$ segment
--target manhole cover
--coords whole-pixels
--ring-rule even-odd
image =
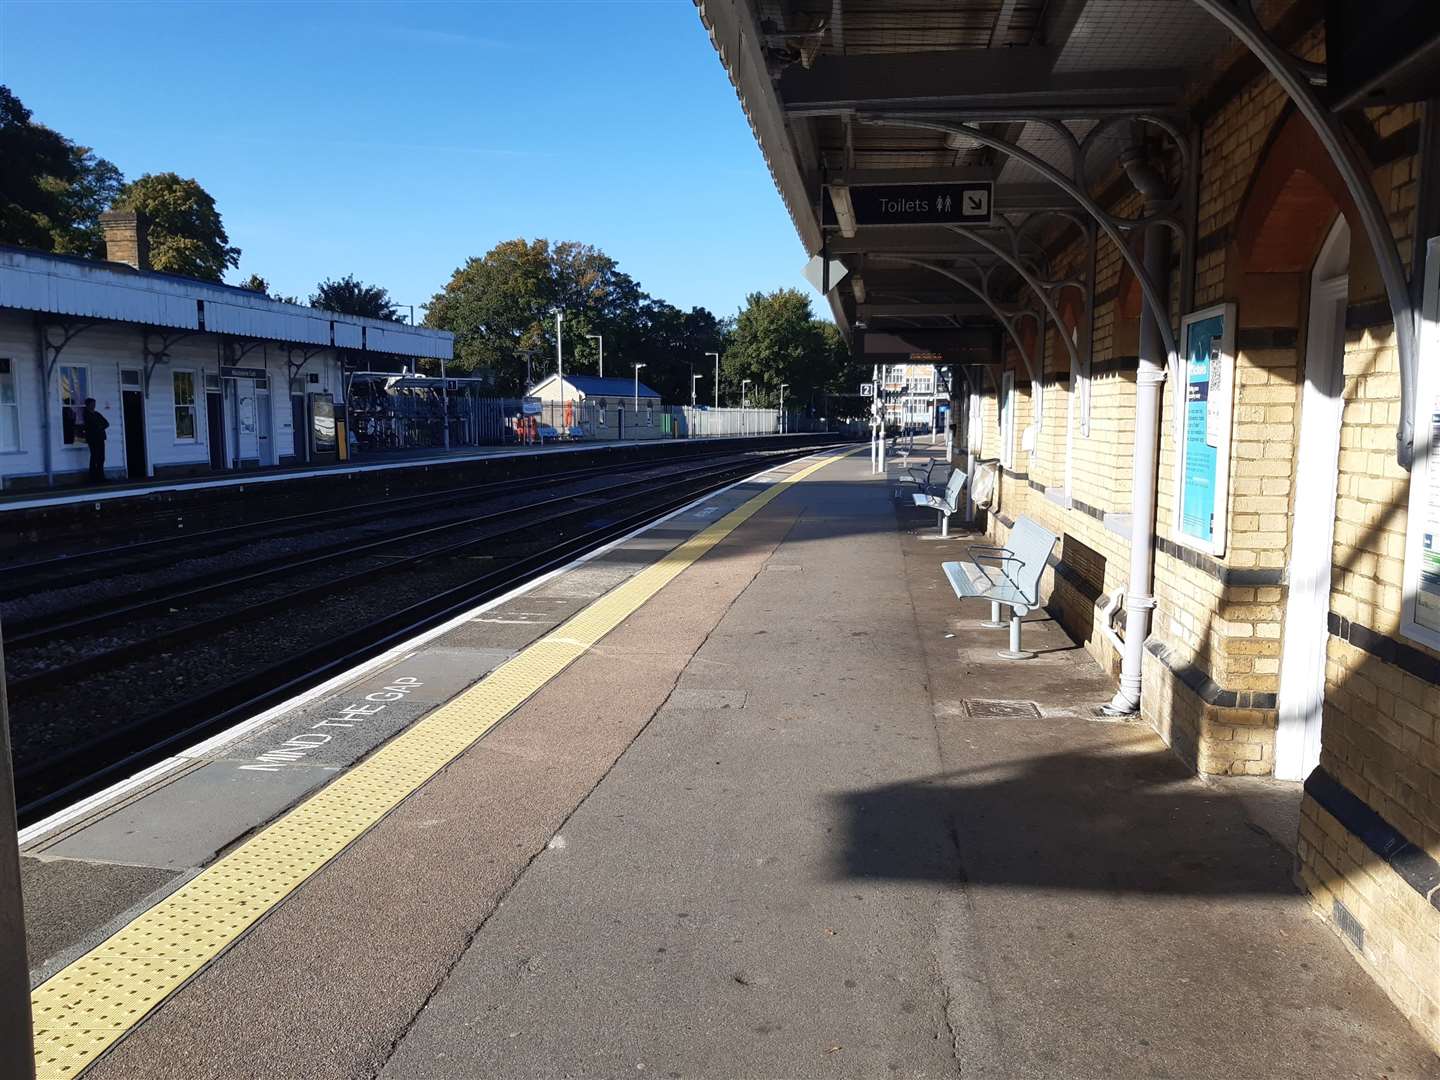
[[[1030,701],[994,700],[971,700],[965,702],[970,718],[984,719],[1039,718],[1040,714],[1037,705]]]

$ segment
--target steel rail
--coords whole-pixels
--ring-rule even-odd
[[[21,824],[30,824],[66,800],[90,794],[115,777],[132,773],[154,762],[178,745],[206,736],[279,703],[481,603],[567,563],[577,557],[635,529],[754,469],[754,462],[736,463],[698,488],[693,485],[631,514],[570,538],[555,547],[530,555],[384,616],[315,647],[115,729],[15,775],[23,786],[17,811]],[[828,449],[826,444],[778,452],[787,462]],[[104,763],[95,768],[95,758],[104,757]]]
[[[536,503],[491,512],[438,526],[433,526],[332,553],[230,579],[226,582],[177,592],[137,604],[8,638],[5,645],[12,661],[17,652],[79,634],[103,631],[118,623],[166,609],[234,592],[236,586],[263,584],[336,561],[367,557],[367,553],[437,534],[511,518],[519,512],[527,515],[524,521],[512,527],[388,560],[383,565],[364,567],[193,622],[182,623],[127,643],[9,680],[8,688],[12,701],[24,699],[147,654],[176,641],[218,636],[241,624],[291,607],[308,598],[324,595],[353,582],[371,580],[426,560],[455,556],[471,548],[592,510],[592,506],[573,507],[576,502],[653,483],[657,477],[637,477],[592,491],[555,496]],[[677,471],[661,479],[684,483],[687,477],[710,473],[718,467],[715,463]],[[544,507],[561,507],[560,511],[536,516],[534,512]],[[736,466],[736,461],[718,465],[722,470]]]
[[[578,492],[441,523],[421,529],[411,529],[360,543],[348,538],[309,549],[302,553],[287,553],[246,563],[247,573],[237,577],[232,567],[203,573],[182,580],[136,590],[121,598],[117,604],[98,610],[91,604],[7,622],[5,641],[12,650],[35,645],[67,633],[108,625],[121,619],[140,615],[168,604],[195,600],[211,592],[223,591],[235,585],[281,575],[308,566],[321,565],[340,556],[352,556],[418,537],[476,524],[493,518],[574,497],[580,497],[593,492]],[[601,494],[617,485],[592,489]],[[219,552],[210,551],[196,558],[210,557]],[[625,483],[642,482],[650,477],[641,477]],[[558,483],[538,486],[556,487]]]
[[[163,549],[213,538],[224,538],[226,542],[197,552],[190,558],[206,558],[258,540],[282,539],[309,531],[315,522],[324,521],[340,513],[361,512],[361,516],[346,520],[345,525],[362,525],[392,513],[395,509],[436,499],[438,509],[447,502],[493,490],[498,496],[519,485],[549,486],[617,471],[616,465],[604,465],[553,474],[543,473],[384,499],[345,504],[321,510],[254,521],[243,521],[210,529],[182,533],[87,551],[74,552],[41,560],[0,566],[6,580],[0,591],[0,600],[33,594],[37,583],[22,576],[18,582],[13,577],[52,569],[58,573],[93,575],[96,568],[88,564],[101,561],[99,569],[109,574],[138,572],[175,563],[174,554],[160,554],[120,564],[112,570],[102,562],[109,557],[123,558],[128,553]],[[639,461],[622,465],[620,470],[651,467],[664,463]],[[256,535],[267,528],[283,530]]]

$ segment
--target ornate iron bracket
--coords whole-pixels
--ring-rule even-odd
[[[313,348],[288,345],[286,351],[287,383],[292,383],[310,360],[328,348],[328,346],[318,346]],[[301,361],[297,364],[294,359],[296,352],[301,353]]]
[[[145,396],[148,400],[151,380],[154,371],[159,365],[170,361],[169,350],[180,341],[196,335],[200,332],[190,331],[174,333],[159,330],[145,329],[142,335],[142,349],[144,384],[143,388]],[[152,348],[151,344],[152,338],[159,338],[159,348]]]
[[[48,402],[52,378],[62,352],[77,335],[98,324],[93,321],[43,320],[39,325],[40,339],[43,347],[42,370],[45,397]],[[60,337],[58,341],[52,337],[52,331],[60,331]]]
[[[1056,134],[1069,151],[1071,165],[1068,175],[1029,151],[982,129],[978,123],[947,122],[920,115],[877,114],[860,117],[863,122],[885,126],[907,127],[961,135],[1017,159],[1070,195],[1114,245],[1137,279],[1167,350],[1167,366],[1173,368],[1178,361],[1178,348],[1166,305],[1160,304],[1158,288],[1124,240],[1122,231],[1163,223],[1177,233],[1183,244],[1185,230],[1169,206],[1159,212],[1129,219],[1116,217],[1101,207],[1085,190],[1084,169],[1087,151],[1104,130],[1123,119],[1154,125],[1172,137],[1186,174],[1194,167],[1186,139],[1176,125],[1161,116],[1149,115],[1104,118],[1081,140],[1061,121],[1043,117],[1017,116],[1015,120],[1040,125]]]
[[[1402,261],[1383,206],[1362,160],[1338,116],[1329,110],[1316,94],[1313,83],[1314,66],[1289,54],[1272,40],[1255,13],[1251,0],[1192,0],[1227,28],[1262,62],[1312,126],[1350,192],[1377,261],[1394,320],[1401,381],[1401,413],[1396,435],[1398,463],[1407,470],[1412,466],[1418,365],[1416,313]]]

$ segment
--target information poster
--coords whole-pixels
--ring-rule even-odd
[[[1419,341],[1418,388],[1407,526],[1404,611],[1400,630],[1408,637],[1434,649],[1440,649],[1440,469],[1433,460],[1440,449],[1440,381],[1436,370],[1440,363],[1440,236],[1428,239]]]
[[[1179,475],[1176,525],[1181,540],[1210,554],[1221,555],[1224,548],[1234,371],[1233,342],[1235,305],[1225,304],[1189,315],[1182,322],[1183,377],[1179,382],[1178,428],[1177,432]]]

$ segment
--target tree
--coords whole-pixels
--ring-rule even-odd
[[[457,336],[455,368],[488,373],[501,393],[520,392],[526,384],[526,353],[530,353],[534,377],[553,369],[555,353],[555,312],[564,313],[565,370],[597,371],[598,347],[587,335],[603,335],[608,373],[628,373],[630,362],[645,362],[640,353],[647,330],[644,305],[651,302],[631,276],[620,271],[615,261],[591,245],[519,238],[497,244],[482,257],[473,257],[455,271],[447,285],[428,305],[425,325],[453,331]]]
[[[366,285],[350,275],[340,279],[322,281],[309,299],[310,306],[339,313],[393,321],[397,321],[397,310],[386,289],[376,285]]]
[[[91,149],[71,144],[70,151],[75,167],[75,178],[67,184],[55,184],[60,207],[58,216],[51,221],[50,227],[54,251],[89,258],[103,258],[105,254],[104,235],[99,223],[99,216],[112,205],[124,185],[123,175],[113,163],[96,155]]]
[[[738,402],[742,380],[749,378],[756,388],[750,393],[750,402],[771,405],[778,404],[780,383],[787,383],[787,399],[801,400],[828,391],[841,371],[846,354],[843,339],[834,325],[815,318],[807,295],[796,289],[783,288],[770,293],[750,293],[729,335],[722,359],[724,387],[722,399],[732,396]]]
[[[30,110],[5,86],[0,85],[0,240],[50,250],[52,243],[47,222],[59,212],[60,200],[51,181],[66,185],[74,179],[75,164],[65,140],[56,133],[32,122]]]
[[[270,299],[278,302],[296,305],[300,305],[301,301],[293,296],[283,295],[272,292],[268,281],[257,273],[252,273],[236,287],[260,293]]]
[[[148,234],[151,266],[158,270],[220,283],[226,270],[238,266],[240,250],[230,244],[214,200],[196,180],[183,178],[172,172],[145,175],[123,187],[115,199],[114,208],[142,212],[150,221]]]

